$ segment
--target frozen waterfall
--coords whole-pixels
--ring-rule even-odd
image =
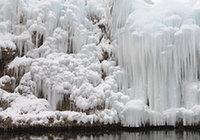
[[[200,125],[200,89],[200,0],[0,0],[0,75],[3,75],[0,79],[0,100],[10,104],[7,106],[0,107],[0,117],[4,118],[10,116],[15,124],[24,119],[33,121],[33,124],[48,123],[50,118],[52,123],[63,123],[67,120],[94,124],[95,122],[105,124],[116,124],[120,123],[124,126],[139,127],[148,125],[153,126],[158,126],[169,125],[176,126],[177,124],[188,125]],[[10,94],[5,91],[9,85],[17,85],[12,87],[14,94]]]
[[[169,109],[178,108],[182,108],[190,109],[196,105],[200,104],[200,57],[200,22],[199,18],[200,12],[200,1],[189,1],[185,2],[178,0],[173,1],[169,0],[170,1],[161,0],[152,5],[147,2],[138,0],[131,1],[133,0],[126,1],[120,0],[116,0],[113,5],[112,21],[112,35],[116,38],[117,50],[117,58],[118,64],[122,67],[124,72],[119,85],[123,92],[130,97],[131,101],[126,104],[128,112],[125,108],[124,120],[127,125],[133,124],[134,125],[136,121],[147,120],[142,118],[145,116],[145,108],[137,108],[137,105],[146,107],[152,111],[161,112]],[[135,115],[138,114],[137,109],[141,113],[138,118],[134,121]],[[135,111],[135,113],[131,113],[131,110]]]

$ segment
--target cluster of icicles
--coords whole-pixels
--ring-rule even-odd
[[[184,125],[191,125],[194,123],[199,123],[200,119],[195,119],[200,113],[200,84],[199,80],[200,76],[200,14],[200,10],[194,8],[190,5],[187,6],[178,0],[161,1],[154,5],[150,0],[110,0],[104,3],[106,7],[103,9],[106,14],[98,17],[98,12],[94,14],[91,7],[86,7],[87,0],[72,0],[58,1],[54,0],[37,8],[34,12],[29,11],[29,3],[36,6],[38,2],[24,0],[25,3],[18,3],[19,1],[15,0],[12,6],[14,7],[16,12],[12,15],[5,15],[10,12],[5,10],[2,20],[9,20],[13,22],[16,20],[13,16],[17,16],[17,20],[14,30],[14,34],[20,36],[13,39],[19,50],[19,56],[23,56],[23,54],[33,49],[34,51],[28,53],[33,59],[15,59],[13,66],[10,63],[10,68],[15,70],[15,75],[22,75],[26,72],[30,71],[30,77],[37,83],[35,93],[38,97],[43,93],[42,97],[47,98],[54,111],[59,102],[63,100],[63,88],[58,87],[51,85],[55,80],[58,84],[62,84],[67,94],[72,85],[68,83],[63,84],[63,82],[68,80],[75,75],[68,73],[68,56],[61,61],[54,61],[57,52],[65,54],[78,53],[86,45],[90,44],[86,50],[89,55],[99,43],[95,37],[99,32],[97,27],[92,25],[88,19],[88,15],[92,15],[91,20],[97,21],[101,18],[106,18],[101,22],[109,27],[108,31],[111,35],[109,39],[111,46],[115,46],[116,53],[112,52],[116,57],[118,64],[123,70],[123,76],[120,75],[115,83],[118,83],[118,91],[109,89],[108,96],[111,96],[111,91],[116,93],[116,98],[113,97],[112,104],[109,109],[118,114],[121,122],[125,126],[143,126],[148,123],[151,125],[166,125],[174,125],[179,117],[183,120]],[[101,83],[103,79],[100,75],[101,68],[94,77],[94,83]],[[20,67],[15,67],[16,63],[23,63],[25,69],[20,73]],[[60,72],[65,76],[61,76],[53,79],[51,78]],[[124,99],[118,100],[117,93],[123,94]],[[96,63],[101,66],[99,61],[96,59],[90,63]],[[38,58],[38,63],[32,63],[34,58]],[[182,4],[181,8],[176,8],[177,4]],[[163,5],[167,5],[165,10],[161,10]],[[43,80],[42,76],[46,76],[48,80]],[[96,0],[98,4],[104,0]],[[46,5],[50,9],[43,10]],[[98,105],[104,101],[96,101]],[[79,54],[81,58],[87,56]],[[111,81],[114,81],[116,77],[112,77]],[[20,8],[24,5],[28,6],[25,8]],[[71,60],[76,59],[75,54]],[[48,57],[48,53],[54,54]],[[67,66],[62,68],[60,64]],[[97,85],[98,84],[94,84],[94,89]],[[11,19],[3,19],[7,17]],[[44,70],[40,67],[44,66]],[[82,90],[79,94],[83,94]],[[174,108],[178,110],[170,110]],[[44,60],[39,57],[44,57]],[[31,69],[28,68],[31,64]],[[89,8],[92,12],[90,14]],[[23,17],[22,21],[19,20]],[[105,87],[102,86],[101,90]],[[94,103],[94,100],[90,102]]]
[[[140,15],[144,12],[143,17],[137,17],[139,12],[138,8],[119,0],[114,4],[116,9],[120,5],[124,5],[125,8],[123,12],[116,11],[120,16],[116,19],[112,19],[118,24],[114,24],[114,29],[117,33],[116,37],[118,44],[118,58],[119,65],[123,67],[125,71],[124,77],[121,82],[121,89],[125,91],[133,99],[139,99],[146,105],[148,105],[150,109],[158,111],[163,111],[170,108],[179,108],[181,107],[190,108],[196,105],[200,104],[200,89],[199,78],[200,70],[199,66],[200,62],[200,23],[197,17],[200,13],[198,10],[191,10],[190,17],[188,17],[181,11],[167,12],[160,16],[159,14],[151,17],[146,17],[148,12],[156,15],[156,7],[159,11],[158,6],[151,7],[143,6],[144,10],[140,10]],[[163,25],[155,25],[155,20],[161,20]],[[139,27],[140,20],[148,23],[147,25],[141,22],[143,26],[148,26],[146,27]],[[189,22],[187,18],[193,18],[193,22]],[[125,17],[127,22],[127,24],[123,23]],[[141,6],[142,4],[138,2],[137,7]],[[130,1],[133,5],[135,3]],[[118,18],[124,19],[122,21]],[[194,16],[191,16],[194,12]]]

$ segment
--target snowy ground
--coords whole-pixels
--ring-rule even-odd
[[[161,125],[176,125],[177,122],[182,121],[184,125],[197,125],[200,121],[200,111],[199,72],[200,30],[200,0],[181,2],[180,0],[170,1],[161,0],[154,3],[150,1],[132,0],[125,1],[121,0],[0,0],[0,48],[8,48],[17,52],[14,60],[7,65],[6,71],[12,71],[12,75],[0,77],[0,88],[4,86],[6,82],[11,82],[13,78],[21,80],[12,94],[0,89],[0,121],[6,122],[11,119],[11,123],[18,126],[29,125],[33,126],[39,124],[52,126],[58,124],[64,124],[66,120],[87,123],[95,123],[99,122],[105,124],[122,123],[123,126],[129,126],[138,127],[147,124],[156,126]],[[62,104],[65,95],[69,95],[69,99],[82,111],[56,111],[58,105]],[[0,60],[3,54],[0,50]],[[86,110],[91,110],[87,114]]]

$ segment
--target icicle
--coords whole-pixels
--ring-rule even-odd
[[[154,10],[138,1],[134,1],[137,6],[132,5],[132,9],[137,8],[140,10],[132,11],[128,8],[124,9],[124,13],[123,17],[114,17],[114,21],[115,27],[113,36],[115,36],[118,44],[117,53],[118,64],[124,68],[124,73],[122,81],[122,90],[127,92],[128,95],[133,99],[139,99],[153,110],[160,111],[160,112],[170,108],[175,108],[184,107],[189,108],[200,103],[198,87],[199,87],[198,81],[199,67],[199,53],[200,43],[199,38],[200,30],[199,26],[193,24],[179,15],[174,15],[172,12],[172,16],[167,15],[172,11],[165,13],[160,13],[164,15],[158,17],[154,17],[156,13],[152,13],[151,17],[146,16],[140,20],[137,20],[138,16],[143,12],[138,7],[143,8],[144,11],[148,9],[153,11]],[[119,0],[114,3],[114,10],[118,10],[117,4],[121,2],[126,7],[132,3],[126,4]],[[123,20],[129,15],[126,22]],[[189,98],[192,94],[193,96],[190,101]],[[164,23],[159,23],[164,19]],[[187,22],[189,23],[184,25],[183,23]],[[171,8],[176,12],[176,9]]]
[[[2,49],[0,47],[0,61],[2,58]]]

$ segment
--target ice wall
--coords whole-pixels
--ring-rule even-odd
[[[200,103],[199,63],[200,51],[200,1],[162,0],[69,0],[2,0],[0,5],[0,48],[10,48],[16,51],[15,59],[6,67],[19,83],[15,90],[17,96],[24,99],[30,95],[37,99],[35,96],[46,99],[50,105],[47,110],[54,114],[58,113],[56,110],[58,106],[65,105],[63,101],[67,98],[73,105],[69,104],[71,110],[76,107],[76,112],[67,111],[70,120],[74,120],[81,121],[80,116],[86,116],[83,123],[88,122],[98,121],[105,124],[121,122],[125,126],[131,126],[136,127],[150,125],[155,126],[166,125],[175,125],[180,122],[184,125],[199,125]],[[12,111],[16,109],[13,103],[13,109],[9,108],[1,112],[0,115],[5,114],[14,118]],[[79,116],[77,119],[70,117],[77,115]],[[46,121],[48,116],[48,114],[43,116]],[[19,118],[21,112],[17,110]],[[36,101],[39,105],[44,103]],[[87,113],[91,115],[83,114],[82,111]],[[21,106],[26,105],[25,101]],[[4,56],[0,53],[0,58]],[[95,119],[91,117],[95,115]],[[5,93],[6,96],[10,94]]]
[[[108,44],[108,41],[103,38],[106,31],[105,10],[105,5],[104,0],[92,1],[94,0],[70,0],[62,1],[64,0],[24,1],[22,0],[24,12],[23,17],[25,23],[17,23],[17,25],[12,22],[12,26],[15,29],[14,38],[18,47],[19,52],[19,56],[26,55],[23,57],[16,57],[14,61],[9,65],[9,69],[14,69],[14,74],[18,76],[21,72],[18,70],[22,70],[22,74],[29,72],[31,73],[23,76],[19,86],[17,87],[15,91],[21,94],[30,92],[40,98],[44,98],[48,100],[53,110],[57,109],[58,105],[62,105],[64,98],[66,95],[72,103],[76,105],[76,107],[85,111],[90,109],[96,110],[97,107],[103,109],[105,105],[105,91],[111,93],[112,89],[117,90],[114,78],[106,79],[109,75],[108,74],[110,69],[114,69],[115,61],[108,62],[106,59],[103,63],[107,65],[101,66],[100,61],[104,61],[103,52],[107,54],[106,58],[107,60],[111,52],[112,46]],[[104,80],[102,78],[102,73],[105,73]],[[19,28],[23,26],[23,30],[19,30]]]
[[[121,89],[133,99],[138,99],[140,100],[151,109],[161,112],[170,108],[177,108],[181,107],[190,108],[200,103],[199,80],[199,65],[200,33],[199,20],[196,18],[199,14],[199,10],[195,9],[195,4],[192,6],[180,1],[160,1],[154,5],[139,1],[131,1],[127,3],[119,0],[115,2],[116,9],[121,8],[121,15],[117,17],[115,12],[113,13],[114,23],[114,35],[118,42],[117,56],[118,64],[124,68],[124,75],[121,81]],[[118,5],[125,5],[123,8]]]

